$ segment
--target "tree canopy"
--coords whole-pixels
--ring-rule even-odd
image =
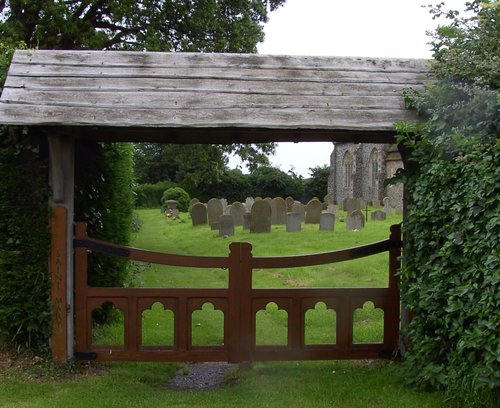
[[[117,49],[163,51],[243,52],[255,52],[257,43],[263,40],[262,24],[267,20],[267,12],[280,6],[285,0],[101,0],[0,0],[1,21],[0,34],[1,38],[9,38],[16,42],[23,41],[29,47],[53,49]]]

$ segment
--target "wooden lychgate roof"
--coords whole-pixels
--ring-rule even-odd
[[[41,126],[49,130],[74,134],[81,138],[106,140],[214,143],[277,141],[336,141],[391,142],[394,134],[393,126],[396,121],[416,119],[415,114],[405,109],[401,92],[404,87],[421,88],[427,80],[427,61],[418,59],[394,59],[281,56],[241,54],[167,53],[100,51],[17,50],[14,55],[0,101],[0,124]]]

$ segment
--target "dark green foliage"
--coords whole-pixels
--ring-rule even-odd
[[[133,200],[131,185],[133,176],[132,171],[133,147],[129,144],[118,143],[100,144],[89,142],[79,142],[77,146],[77,151],[75,199],[75,220],[88,222],[88,232],[90,236],[114,243],[124,245],[128,244],[131,231]],[[89,284],[93,286],[122,286],[126,276],[126,261],[122,259],[103,255],[92,254],[89,260]]]
[[[249,174],[244,174],[238,169],[226,169],[224,173],[221,176],[219,182],[208,185],[202,185],[198,187],[200,193],[197,196],[201,201],[206,202],[211,198],[215,197],[226,198],[229,202],[240,201],[244,201],[246,197],[251,195],[249,180]]]
[[[189,208],[190,200],[191,199],[188,193],[183,189],[179,187],[172,187],[164,191],[161,199],[162,205],[168,200],[174,200],[178,201],[177,209],[182,212],[187,212]]]
[[[4,22],[0,27],[0,36],[12,38],[18,41],[24,41],[29,47],[67,49],[87,48],[92,49],[110,49],[115,48],[137,50],[227,52],[256,52],[256,44],[263,40],[262,25],[267,19],[267,6],[273,9],[282,4],[285,0],[240,0],[170,1],[142,0],[139,7],[137,0],[67,1],[63,2],[54,0],[12,0],[0,2],[0,10],[4,16]]]
[[[196,144],[192,145],[178,144],[137,143],[135,147],[135,155],[134,159],[136,179],[138,183],[155,183],[166,180],[172,181],[197,195],[207,192],[207,186],[223,185],[226,173],[226,165],[231,154],[239,156],[248,166],[251,170],[255,169],[260,165],[268,165],[267,155],[274,153],[275,143],[266,143],[249,145],[235,144],[230,145]],[[211,197],[217,194],[211,192]]]
[[[171,187],[176,187],[175,183],[167,181],[163,181],[155,184],[148,184],[150,183],[135,185],[133,188],[135,199],[135,206],[138,208],[156,208],[161,206],[161,198],[165,190]]]
[[[249,179],[252,196],[271,197],[285,197],[290,196],[299,199],[304,193],[303,179],[293,174],[288,174],[277,168],[264,166],[256,169],[250,174]]]
[[[400,125],[401,141],[411,154],[415,170],[404,175],[406,186],[410,192],[408,214],[404,225],[406,234],[405,261],[401,276],[402,299],[413,317],[405,331],[411,341],[405,364],[410,381],[423,387],[445,390],[451,400],[459,406],[495,407],[500,405],[500,339],[498,332],[500,325],[500,161],[499,118],[500,96],[494,74],[482,69],[484,63],[489,66],[498,60],[498,53],[491,48],[482,48],[497,32],[498,2],[479,8],[479,2],[475,1],[468,6],[477,13],[471,20],[460,20],[455,13],[450,13],[453,22],[449,29],[441,28],[436,35],[434,43],[437,58],[434,69],[440,80],[425,93],[408,92],[406,97],[429,121],[423,126]]]
[[[47,347],[50,333],[51,309],[49,298],[50,284],[47,268],[50,243],[50,234],[49,225],[50,211],[48,203],[49,189],[47,185],[48,173],[46,147],[42,139],[38,138],[33,132],[20,134],[13,138],[3,125],[0,129],[0,172],[2,179],[0,186],[0,339],[11,341],[38,349]]]
[[[326,196],[328,187],[328,181],[330,174],[330,168],[327,164],[323,166],[317,166],[309,169],[310,171],[311,177],[305,181],[305,190],[309,197],[318,197],[321,201]]]

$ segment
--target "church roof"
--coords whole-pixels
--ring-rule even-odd
[[[405,109],[401,93],[404,87],[422,88],[428,79],[427,60],[335,57],[279,56],[245,54],[168,53],[100,51],[17,50],[14,55],[0,101],[0,123],[12,125],[29,125],[49,127],[55,130],[69,129],[82,137],[106,138],[125,140],[166,140],[176,142],[215,142],[227,142],[301,140],[348,141],[343,135],[358,135],[361,142],[391,142],[394,134],[393,124],[398,121],[416,120],[414,112]]]

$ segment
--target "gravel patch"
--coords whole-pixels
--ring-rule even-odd
[[[207,362],[205,363],[190,363],[186,364],[177,371],[175,376],[168,385],[169,388],[181,390],[203,391],[215,389],[226,382],[228,374],[237,370],[238,366],[237,364],[231,364],[224,362]]]

